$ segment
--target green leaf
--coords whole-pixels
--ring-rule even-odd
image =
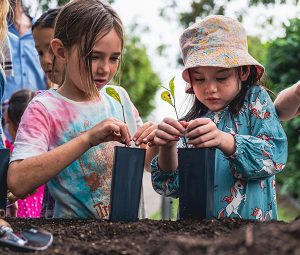
[[[166,102],[173,106],[174,108],[174,105],[173,105],[170,92],[166,91],[163,91],[161,94],[161,98]]]
[[[111,87],[107,87],[106,89],[106,93],[117,101],[122,105],[121,99],[118,92],[113,88]]]
[[[169,85],[170,91],[173,98],[175,98],[175,91],[174,93],[175,88],[174,81],[175,77],[174,77],[170,80]]]

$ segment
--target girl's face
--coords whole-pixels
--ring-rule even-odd
[[[118,67],[119,62],[121,54],[122,46],[121,40],[113,28],[108,34],[96,41],[91,53],[92,61],[92,65],[91,69],[94,83],[97,88],[100,89],[105,85],[112,79],[115,74]],[[86,91],[85,81],[87,80],[87,73],[84,68],[84,64],[83,61],[78,59],[78,51],[76,47],[74,47],[68,51],[66,59],[66,74],[63,86],[68,86],[69,91],[73,90],[73,96],[77,89],[78,97],[81,93],[83,98]],[[80,61],[80,67],[78,66]]]
[[[191,84],[196,97],[203,104],[211,111],[215,112],[224,109],[237,95],[241,89],[241,81],[248,79],[248,73],[242,74],[239,76],[237,70],[234,68],[210,67],[196,67],[189,70],[190,74]]]
[[[52,28],[44,28],[36,27],[33,32],[33,37],[35,42],[35,46],[38,53],[41,66],[47,77],[50,81],[56,84],[60,84],[62,80],[62,75],[64,67],[62,63],[57,59],[55,62],[54,70],[52,70],[53,57],[50,53],[49,51],[50,47],[50,43],[53,38],[54,34],[54,29]]]

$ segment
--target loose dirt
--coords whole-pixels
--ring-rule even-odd
[[[222,255],[255,254],[300,254],[300,216],[296,220],[290,223],[278,222],[258,222],[234,219],[227,219],[203,221],[192,221],[188,220],[178,221],[156,221],[147,219],[132,223],[113,222],[97,220],[77,220],[55,219],[51,220],[41,219],[6,219],[11,225],[15,232],[23,230],[32,225],[38,226],[53,233],[54,239],[53,243],[46,251],[26,254],[116,254],[214,254]],[[0,245],[0,254],[20,254],[21,252],[15,251]]]

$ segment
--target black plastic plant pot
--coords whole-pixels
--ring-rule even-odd
[[[126,147],[115,146],[114,155],[114,163],[112,175],[111,195],[110,200],[111,211],[110,212],[110,221],[122,221],[133,222],[138,220],[138,215],[143,173],[144,169],[145,155],[145,149]]]
[[[10,150],[8,149],[0,149],[0,218],[5,218],[6,213],[7,197],[7,172],[9,161],[10,154]]]
[[[215,149],[187,148],[178,148],[179,174],[179,219],[195,219],[199,220],[206,219],[211,219],[213,215],[214,203],[214,186],[215,164]]]

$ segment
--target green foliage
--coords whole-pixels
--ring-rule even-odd
[[[51,5],[52,7],[55,2],[56,7],[57,6],[62,6],[69,2],[71,0],[55,0],[57,1],[49,0],[40,0],[38,1],[39,7],[40,5],[43,12],[48,10],[50,7]],[[115,1],[113,0],[109,0],[106,2],[112,3]]]
[[[122,86],[126,89],[132,100],[134,104],[137,108],[142,118],[147,117],[155,107],[154,102],[156,92],[159,88],[159,85],[161,82],[158,76],[154,71],[147,53],[146,47],[142,45],[138,36],[133,34],[128,36],[126,40],[124,54],[124,62],[122,65],[122,71],[121,75],[120,84]]]
[[[250,54],[260,63],[264,65],[266,60],[266,57],[268,49],[268,45],[261,42],[259,38],[258,37],[254,37],[248,36],[248,49]]]
[[[202,18],[211,14],[222,15],[225,13],[226,7],[232,0],[217,1],[213,0],[190,0],[188,4],[190,5],[190,10],[185,12],[179,12],[178,17],[179,15],[179,22],[183,27],[187,27],[196,21],[197,18]],[[176,0],[169,0],[165,2],[165,6],[161,8],[160,15],[168,19],[167,9],[172,9],[172,14],[178,9],[178,5]],[[268,6],[273,4],[278,3],[278,0],[248,0],[248,7],[257,6],[255,5],[262,4]],[[245,10],[240,11],[236,13],[238,20],[242,20],[244,13],[245,15]],[[298,6],[299,0],[288,1]],[[287,1],[285,0],[280,0],[279,3],[284,5]],[[268,20],[272,23],[272,19]]]
[[[266,69],[268,72],[268,76],[272,83],[272,90],[278,92],[296,82],[300,77],[300,71],[299,67],[300,59],[300,19],[294,19],[290,21],[290,25],[286,27],[286,33],[285,37],[277,39],[270,43],[268,52],[266,58]],[[277,180],[283,187],[283,192],[292,195],[300,200],[300,143],[299,139],[300,125],[300,119],[298,118],[284,123],[284,127],[289,142],[288,147],[289,152],[288,163],[282,174],[279,174]]]
[[[267,56],[266,63],[269,77],[272,81],[274,83],[273,87],[274,91],[278,92],[294,83],[299,79],[300,75],[299,62],[300,64],[300,19],[292,19],[289,26],[285,26],[286,32],[285,37],[277,39],[270,43],[269,50]]]

